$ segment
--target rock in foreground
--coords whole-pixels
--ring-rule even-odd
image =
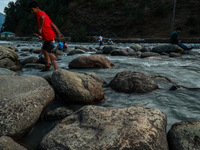
[[[165,127],[166,129],[166,117],[163,113],[158,110],[153,109],[142,106],[136,106],[125,108],[107,108],[96,106],[86,106],[81,109],[72,115],[68,117],[63,120],[49,133],[44,137],[40,145],[40,149],[44,150],[49,149],[59,149],[78,150],[82,149],[84,150],[88,149],[92,150],[115,149],[117,150],[122,149],[155,150],[167,150],[168,146],[166,138]]]
[[[170,150],[199,150],[200,148],[200,121],[184,121],[186,122],[182,122],[176,123],[174,124],[169,131],[167,136]]]
[[[58,70],[60,71],[56,71],[53,73],[51,82],[58,95],[66,102],[69,103],[90,104],[94,102],[98,102],[103,100],[104,99],[104,95],[102,87],[100,83],[92,77],[89,75],[72,72],[62,69]]]
[[[20,137],[24,135],[28,131],[32,128],[32,127],[37,121],[38,120],[43,109],[45,107],[54,99],[54,91],[45,79],[35,76],[15,76],[1,75],[0,78],[0,114],[0,136],[5,135],[13,137],[13,136],[18,137]]]
[[[0,47],[0,68],[5,68],[13,71],[20,70],[22,67],[18,59],[18,54],[14,51],[7,47],[1,46]]]

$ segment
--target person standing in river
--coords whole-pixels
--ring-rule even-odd
[[[172,44],[176,44],[182,48],[185,52],[185,53],[189,52],[187,51],[192,49],[192,47],[188,47],[181,43],[181,40],[178,40],[178,34],[182,32],[182,28],[178,27],[175,31],[171,33],[170,38],[171,45]]]
[[[99,49],[103,43],[103,37],[101,36],[100,35],[98,39],[99,43]]]
[[[29,8],[33,14],[35,14],[37,18],[38,28],[38,32],[39,34],[34,33],[36,36],[44,41],[42,48],[42,51],[44,55],[46,64],[44,69],[41,71],[46,71],[50,70],[51,66],[49,62],[49,58],[50,58],[55,70],[58,70],[57,59],[54,53],[55,44],[54,46],[56,35],[57,34],[59,39],[62,39],[63,37],[63,36],[57,27],[51,20],[50,18],[44,11],[40,10],[39,5],[40,4],[36,1],[31,1],[29,4]],[[56,31],[56,34],[55,33]]]

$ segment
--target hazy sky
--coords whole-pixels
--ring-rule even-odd
[[[4,13],[4,8],[7,7],[8,3],[11,1],[15,2],[17,0],[0,0],[0,12],[3,13]]]

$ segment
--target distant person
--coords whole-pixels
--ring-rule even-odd
[[[56,49],[61,50],[63,50],[63,43],[60,41],[59,41],[57,46]]]
[[[49,60],[49,56],[50,58],[55,70],[58,70],[57,59],[54,53],[55,43],[55,41],[56,35],[57,34],[59,39],[63,38],[63,36],[57,27],[51,20],[50,18],[44,11],[40,10],[39,5],[37,1],[31,1],[29,4],[29,8],[33,14],[35,14],[37,18],[38,28],[38,34],[34,33],[36,36],[44,41],[42,48],[42,51],[44,55],[46,64],[44,69],[41,71],[45,71],[50,70],[51,64],[50,66]],[[56,31],[56,34],[55,33]]]
[[[111,38],[109,38],[107,43],[109,44],[107,45],[113,45],[113,40],[112,42]]]
[[[100,35],[98,39],[99,43],[99,49],[103,43],[103,37],[101,36]]]
[[[172,44],[176,44],[182,48],[187,54],[188,50],[190,50],[194,47],[188,47],[180,42],[182,41],[180,40],[178,40],[178,34],[182,32],[182,28],[178,27],[175,31],[171,33],[170,38],[171,45]]]
[[[64,40],[63,44],[63,48],[66,49],[68,48],[68,46],[66,42]]]

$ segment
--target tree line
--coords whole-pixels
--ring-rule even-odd
[[[14,32],[18,35],[22,35],[24,36],[32,34],[32,33],[37,31],[37,27],[36,16],[33,14],[31,12],[28,7],[30,1],[24,0],[16,0],[16,2],[10,1],[12,2],[9,2],[7,7],[5,7],[4,12],[6,15],[6,17],[3,25],[1,30],[3,31],[7,31]],[[40,5],[40,8],[45,11],[56,24],[60,28],[65,21],[65,14],[68,13],[68,10],[67,10],[69,2],[71,2],[69,0],[65,1],[61,0],[50,0],[52,1],[46,0],[41,0],[39,1]]]

